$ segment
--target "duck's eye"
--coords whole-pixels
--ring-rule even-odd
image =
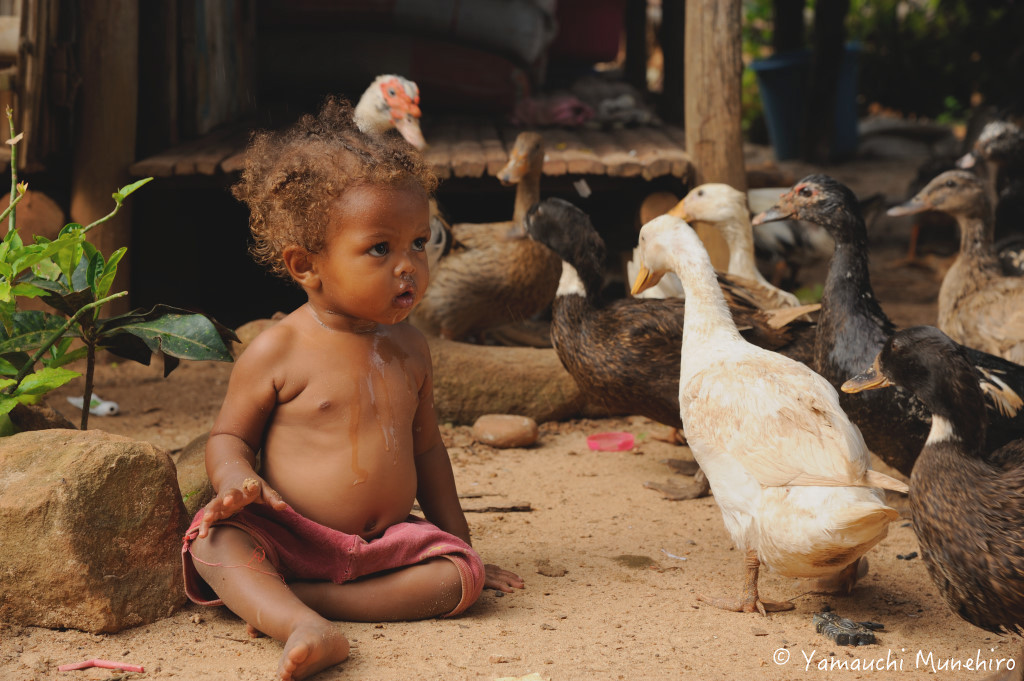
[[[396,96],[396,92],[394,88],[393,87],[389,87],[387,92],[390,97],[392,97]]]
[[[702,189],[697,191],[697,196],[702,197],[704,196],[704,189],[703,191]]]
[[[801,188],[798,192],[799,196],[807,198],[811,197],[813,195],[813,191],[807,186]]]
[[[945,183],[946,188],[952,188],[956,186],[956,181],[952,179],[948,179]]]
[[[387,242],[380,242],[370,247],[369,254],[379,257],[383,257],[389,253],[389,246]]]

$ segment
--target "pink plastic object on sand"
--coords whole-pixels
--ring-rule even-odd
[[[602,451],[623,451],[631,449],[634,445],[635,440],[633,433],[623,432],[605,432],[588,436],[587,441],[588,446],[591,450]]]

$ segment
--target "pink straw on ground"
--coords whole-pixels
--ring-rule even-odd
[[[130,672],[144,672],[144,666],[127,664],[100,659],[92,659],[81,662],[62,665],[58,667],[58,671],[68,671],[84,669],[95,667]]]

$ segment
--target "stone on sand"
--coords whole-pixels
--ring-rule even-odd
[[[472,430],[473,437],[479,442],[497,448],[518,448],[531,446],[537,442],[539,431],[536,421],[531,417],[507,414],[487,414],[479,417],[473,425]]]
[[[0,572],[0,621],[52,628],[72,628],[94,633],[113,632],[155,621],[172,613],[185,602],[180,555],[182,534],[188,523],[169,453],[151,444],[95,430],[83,431],[54,429],[21,433],[0,439]]]

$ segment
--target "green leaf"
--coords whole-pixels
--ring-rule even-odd
[[[82,346],[70,352],[65,352],[49,358],[45,357],[42,360],[43,365],[47,367],[59,367],[87,357],[88,351],[88,347]]]
[[[11,291],[11,283],[5,279],[0,281],[0,301],[8,302],[12,300]]]
[[[48,295],[50,292],[26,282],[16,284],[12,290],[13,295],[29,298],[35,298],[41,296]]]
[[[90,304],[96,300],[91,289],[87,289],[64,294],[62,293],[52,293],[41,300],[58,311],[68,316],[71,316],[84,306]]]
[[[45,343],[53,333],[62,327],[65,320],[61,317],[39,311],[20,311],[13,316],[13,329],[10,335],[3,333],[0,342],[0,354],[14,353],[19,352],[31,354]]]
[[[19,404],[19,400],[13,397],[5,396],[0,396],[0,415],[6,415],[15,407]]]
[[[125,254],[127,249],[122,247],[112,253],[107,261],[97,282],[93,287],[97,299],[105,297],[107,293],[112,285],[117,272],[117,268],[119,263]]]
[[[55,281],[61,276],[61,270],[58,264],[53,259],[45,259],[35,264],[30,271],[36,276],[51,281]]]
[[[114,332],[131,334],[143,340],[152,351],[159,351],[177,358],[195,360],[231,361],[231,356],[221,336],[212,322],[202,314],[165,314],[155,319],[143,321],[132,321],[112,328],[105,324],[111,320],[104,320],[100,330],[103,336]]]
[[[114,199],[119,206],[127,197],[142,186],[153,180],[153,177],[147,177],[122,188],[113,194]]]
[[[3,358],[0,358],[0,375],[7,376],[15,376],[18,372],[18,368],[16,367],[10,362]]]
[[[67,383],[81,375],[77,372],[61,368],[44,368],[25,377],[15,390],[13,396],[35,396],[42,395]]]

